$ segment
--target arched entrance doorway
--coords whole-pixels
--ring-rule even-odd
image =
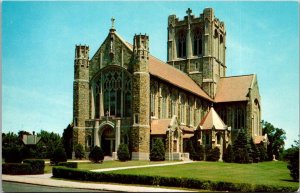
[[[104,155],[108,156],[112,156],[112,153],[115,149],[115,134],[114,130],[111,126],[107,125],[108,126],[104,126],[102,132],[103,130],[101,137],[101,147],[104,153]]]

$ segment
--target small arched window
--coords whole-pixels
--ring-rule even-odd
[[[92,143],[92,140],[91,135],[88,135],[87,138],[87,142],[86,140],[87,146],[87,147],[91,147]]]
[[[186,57],[186,36],[184,32],[185,31],[180,31],[180,33],[178,35],[178,43],[177,56],[180,58]]]
[[[193,55],[197,56],[198,55],[202,55],[202,33],[201,35],[200,29],[196,29],[194,32],[193,50]]]

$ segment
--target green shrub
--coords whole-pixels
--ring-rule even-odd
[[[91,150],[91,151],[89,155],[89,160],[90,160],[95,163],[100,163],[98,162],[102,163],[104,159],[104,155],[102,149],[100,147],[96,146]]]
[[[190,178],[177,178],[173,177],[153,176],[140,175],[126,174],[117,174],[106,172],[94,172],[75,169],[68,168],[64,167],[53,167],[52,171],[53,177],[58,178],[63,178],[73,180],[89,181],[106,182],[113,182],[127,184],[136,184],[151,185],[164,186],[179,187],[205,190],[216,191],[246,192],[292,192],[297,190],[290,187],[279,186],[263,185],[254,185],[246,183],[236,183],[228,182],[203,180]]]
[[[67,161],[67,157],[64,149],[65,148],[59,147],[55,149],[50,160],[52,164],[53,163],[55,165],[56,165],[60,162],[65,162]]]
[[[195,151],[194,161],[195,160],[200,161],[204,160],[205,150],[203,146],[198,144],[199,143],[195,143],[195,148],[196,146]]]
[[[267,150],[266,149],[262,141],[261,143],[257,145],[260,157],[260,161],[264,161],[268,160]]]
[[[260,153],[256,144],[254,144],[254,142],[252,138],[251,138],[250,142],[252,153],[251,151],[251,156],[254,163],[258,163],[260,159]]]
[[[220,149],[218,147],[214,147],[216,148],[210,149],[207,153],[207,155],[206,160],[209,161],[218,161],[220,158]]]
[[[16,146],[12,146],[12,147],[7,148],[5,157],[6,155],[5,159],[5,163],[21,163],[23,158],[23,155],[20,147]]]
[[[192,141],[190,139],[187,144],[187,149],[189,153],[189,157],[191,160],[195,160],[196,153],[194,148],[193,145]]]
[[[78,163],[76,162],[60,162],[59,161],[58,166],[62,166],[70,168],[78,168]]]
[[[234,162],[239,163],[250,163],[252,162],[252,158],[250,158],[249,153],[251,153],[251,146],[249,142],[250,141],[248,137],[247,132],[246,133],[245,129],[241,129],[238,134],[233,144],[233,150],[235,157]]]
[[[81,144],[77,144],[74,148],[75,153],[75,157],[76,159],[80,159],[80,160],[85,157],[85,152],[82,145]]]
[[[152,146],[152,148],[150,154],[150,160],[153,161],[164,161],[165,159],[165,150],[164,145],[161,139],[160,138],[156,138]]]
[[[31,172],[31,168],[30,164],[24,163],[25,164],[17,163],[4,163],[6,164],[2,164],[2,172],[3,174],[18,175],[23,175],[32,174]]]
[[[31,174],[44,174],[45,162],[44,160],[38,159],[27,159],[22,162],[28,164],[31,166]]]
[[[289,158],[288,165],[287,167],[290,171],[290,175],[293,179],[295,181],[299,181],[299,148],[297,148],[291,153],[292,154],[288,156]]]
[[[234,162],[234,154],[232,148],[233,147],[229,144],[226,149],[223,155],[223,159],[224,161],[229,163]]]
[[[125,144],[123,144],[121,143],[118,148],[117,153],[118,159],[121,161],[126,161],[130,159],[130,156],[128,146]]]

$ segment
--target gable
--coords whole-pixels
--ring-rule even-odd
[[[102,44],[96,52],[90,61],[89,75],[90,79],[92,79],[98,71],[109,65],[115,65],[120,66],[126,69],[128,69],[131,60],[132,52],[132,51],[128,46],[116,32],[110,32]]]

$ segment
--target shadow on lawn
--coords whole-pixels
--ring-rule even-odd
[[[292,182],[296,182],[298,183],[300,182],[289,179],[279,179],[282,181]]]

